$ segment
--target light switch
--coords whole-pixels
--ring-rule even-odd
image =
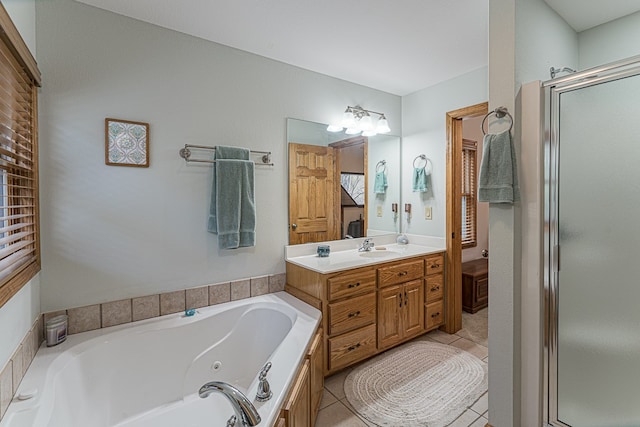
[[[376,211],[377,217],[382,217],[383,213],[383,209],[382,206],[377,206]]]
[[[432,220],[432,208],[430,207],[425,207],[425,219],[428,220]]]

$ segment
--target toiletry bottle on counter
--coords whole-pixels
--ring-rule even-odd
[[[54,317],[48,320],[45,325],[45,330],[46,342],[48,347],[54,346],[66,340],[67,335],[68,321],[68,316],[63,314]]]

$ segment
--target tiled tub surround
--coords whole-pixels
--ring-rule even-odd
[[[181,312],[188,308],[199,308],[271,293],[283,291],[287,275],[281,273],[215,284],[160,294],[151,295],[46,313],[38,317],[29,331],[10,359],[0,371],[0,421],[4,415],[27,369],[44,339],[44,322],[50,318],[60,314],[67,314],[69,318],[68,334],[73,334],[153,318],[163,315]]]
[[[252,402],[257,390],[259,371],[267,361],[272,362],[269,379],[274,396],[265,403],[254,403],[265,426],[273,424],[320,320],[320,312],[285,292],[280,292],[198,309],[196,316],[188,317],[181,313],[69,336],[66,341],[55,347],[43,347],[36,356],[18,389],[18,394],[37,389],[36,397],[22,401],[14,400],[0,423],[0,427],[32,426],[67,427],[91,425],[95,427],[118,426],[138,427],[188,425],[224,425],[233,412],[229,403],[219,392],[201,400],[197,394],[199,387],[208,381],[219,380],[236,385]],[[215,361],[221,361],[221,368],[213,370]]]

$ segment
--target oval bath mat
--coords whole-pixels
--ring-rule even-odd
[[[457,348],[429,341],[422,340],[409,343],[384,353],[354,369],[346,378],[344,388],[347,399],[354,409],[366,419],[380,426],[398,427],[402,426],[444,427],[456,419],[487,390],[487,365],[471,354]]]

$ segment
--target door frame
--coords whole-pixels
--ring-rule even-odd
[[[335,175],[334,182],[335,189],[334,189],[336,209],[334,209],[335,221],[338,227],[343,227],[342,221],[342,209],[338,209],[341,205],[340,195],[341,193],[341,163],[342,149],[353,146],[362,144],[364,149],[363,154],[364,188],[365,188],[364,201],[364,213],[363,218],[364,220],[362,232],[366,235],[368,220],[368,137],[359,135],[354,137],[330,143],[329,147],[334,148]],[[342,236],[342,228],[338,234],[338,236]]]
[[[446,113],[446,136],[447,140],[446,159],[446,257],[445,264],[446,268],[445,305],[445,324],[441,329],[446,332],[452,334],[462,329],[462,278],[461,274],[462,252],[461,234],[462,226],[461,217],[462,213],[461,192],[462,178],[460,173],[462,166],[462,119],[471,118],[488,114],[488,102],[483,102]]]

